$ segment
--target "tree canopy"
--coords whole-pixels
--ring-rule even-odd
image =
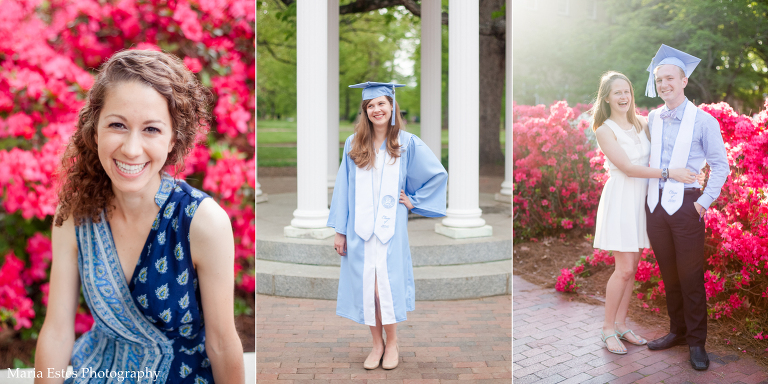
[[[341,14],[339,21],[339,116],[343,119],[350,119],[358,112],[360,100],[360,90],[349,89],[348,85],[366,81],[395,81],[407,84],[417,84],[417,75],[397,66],[396,53],[406,56],[398,58],[409,62],[418,50],[419,23],[413,14],[401,6],[356,13]],[[272,0],[257,2],[258,110],[258,117],[296,116],[296,3]],[[413,88],[407,92],[398,93],[398,101],[403,111],[419,112],[419,100],[417,88]]]
[[[413,0],[340,0],[340,15],[340,114],[342,118],[352,119],[358,110],[356,98],[346,85],[364,81],[396,81],[415,86],[397,95],[401,110],[408,112],[408,117],[419,115],[420,109],[420,4]],[[504,0],[479,0],[480,96],[480,165],[503,164],[503,155],[499,141],[505,73],[505,17]],[[258,17],[273,20],[258,23],[259,33],[259,66],[259,117],[275,117],[295,114],[295,87],[284,95],[293,99],[283,102],[283,97],[274,97],[286,84],[271,80],[273,76],[289,72],[282,80],[295,85],[295,64],[282,59],[277,49],[282,44],[287,50],[281,53],[295,58],[295,21],[296,2],[292,0],[259,1]],[[448,28],[448,0],[442,0],[442,87],[441,91],[443,128],[448,126]],[[395,63],[397,54],[414,64],[413,72],[408,69],[400,70]],[[271,28],[264,36],[261,32],[262,28]],[[279,43],[280,36],[289,43]],[[261,67],[262,60],[271,62]]]
[[[555,100],[568,99],[570,103],[589,102],[596,92],[600,74],[608,70],[616,70],[625,74],[633,81],[637,105],[651,107],[661,104],[661,99],[644,97],[644,91],[648,75],[646,68],[662,42],[703,59],[689,80],[686,96],[698,103],[726,102],[744,114],[760,110],[768,91],[768,23],[768,5],[765,1],[691,0],[662,1],[654,0],[607,0],[593,4],[585,9],[530,9],[522,6],[515,10],[515,99],[518,103],[531,104],[535,102],[548,103]]]

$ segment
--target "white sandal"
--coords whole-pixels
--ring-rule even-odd
[[[623,343],[619,340],[618,335],[617,333],[614,333],[608,336],[605,336],[604,332],[601,330],[602,341],[604,342],[608,351],[615,354],[620,354],[622,355],[628,353],[625,349],[624,351],[618,350],[613,350],[609,347],[607,343],[607,339],[614,337],[618,343],[619,345],[623,347]]]
[[[628,331],[620,332],[617,329],[616,332],[618,335],[619,339],[624,340],[630,343],[631,344],[639,346],[645,345],[647,344],[647,340],[637,335],[630,329],[626,330]],[[634,336],[635,340],[641,340],[638,342],[634,342],[623,336],[627,333],[631,333]]]

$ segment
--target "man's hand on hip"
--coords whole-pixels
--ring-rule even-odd
[[[700,217],[703,217],[706,211],[706,208],[705,208],[697,202],[692,203],[694,204],[695,208],[698,213]]]

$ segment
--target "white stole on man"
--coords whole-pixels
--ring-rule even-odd
[[[382,243],[386,244],[394,235],[396,215],[399,197],[398,188],[400,169],[400,157],[393,159],[386,150],[382,172],[379,197],[378,201],[374,201],[373,181],[374,173],[373,169],[356,168],[355,193],[355,231],[364,241],[368,241],[372,234],[376,235]]]
[[[692,102],[688,101],[673,149],[672,155],[668,169],[682,168],[686,167],[692,142],[695,119],[697,108]],[[669,215],[673,215],[682,205],[684,190],[684,184],[670,178],[665,183],[664,189],[661,198],[661,205]],[[663,122],[660,116],[662,111],[659,109],[655,114],[651,136],[651,143],[650,166],[654,168],[660,168],[662,144]],[[649,180],[647,200],[650,211],[653,212],[658,203],[659,197],[658,191],[659,187],[659,178],[653,178]]]

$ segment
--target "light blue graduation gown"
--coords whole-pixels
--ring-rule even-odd
[[[415,286],[407,230],[408,210],[405,205],[398,203],[393,237],[385,244],[381,243],[375,234],[366,242],[355,233],[356,164],[348,155],[352,145],[353,135],[346,139],[343,158],[336,179],[327,226],[335,228],[336,232],[347,236],[347,256],[342,257],[337,303],[337,315],[348,318],[361,324],[375,325],[373,293],[375,289],[373,275],[377,276],[383,324],[390,324],[407,320],[406,312],[415,310]],[[401,130],[399,137],[401,151],[398,190],[404,190],[414,207],[412,212],[427,217],[440,217],[445,215],[447,172],[426,144],[415,135]]]

